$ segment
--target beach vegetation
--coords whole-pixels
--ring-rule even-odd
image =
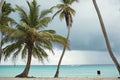
[[[50,50],[53,54],[54,53],[53,48],[53,44],[55,43],[60,44],[66,46],[68,46],[67,41],[67,39],[62,36],[57,34],[55,30],[48,30],[43,28],[46,28],[48,24],[51,20],[51,18],[48,14],[52,13],[51,12],[51,10],[44,10],[40,12],[39,11],[39,7],[40,7],[35,0],[33,0],[31,3],[27,1],[28,7],[29,7],[29,11],[28,11],[17,5],[16,8],[16,9],[20,16],[20,23],[15,24],[14,27],[15,28],[5,26],[9,30],[5,31],[5,32],[9,34],[9,35],[3,38],[2,41],[3,49],[3,53],[0,57],[0,60],[2,56],[6,61],[9,57],[12,57],[13,61],[17,61],[15,60],[19,57],[17,56],[21,56],[22,59],[26,59],[27,57],[27,62],[25,68],[22,73],[16,76],[17,77],[28,77],[28,75],[30,68],[32,57],[34,57],[38,59],[39,61],[44,62],[44,59],[48,59],[48,52],[47,54],[46,50]],[[2,30],[6,29],[4,28],[0,29]],[[6,44],[7,43],[9,44]]]
[[[2,0],[0,3],[0,35],[1,33],[0,42],[0,55],[1,55],[3,51],[2,50],[1,44],[1,40],[6,36],[8,35],[5,33],[7,31],[8,27],[4,27],[10,25],[11,25],[16,22],[10,17],[9,18],[10,13],[14,12],[15,10],[12,8],[10,3],[6,3],[6,1]],[[4,29],[3,30],[3,28],[4,28]]]
[[[74,14],[75,16],[75,11],[71,6],[71,4],[78,1],[79,0],[61,0],[62,4],[58,4],[52,7],[51,9],[57,9],[56,13],[53,15],[52,19],[57,15],[59,15],[60,20],[66,19],[65,20],[66,24],[68,32],[67,31],[67,35],[66,39],[69,40],[70,33],[70,29],[72,26],[73,20],[72,16],[73,17]],[[67,48],[68,47],[64,46],[62,53],[59,60],[56,72],[54,76],[56,79],[59,75],[59,71],[62,60],[64,56],[65,52]],[[66,44],[68,44],[67,42]]]

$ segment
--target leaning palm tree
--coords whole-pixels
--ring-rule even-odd
[[[52,7],[51,9],[57,8],[58,10],[53,16],[53,18],[57,15],[59,14],[61,16],[59,16],[61,20],[65,18],[66,23],[68,31],[67,34],[67,38],[66,36],[67,40],[69,40],[70,32],[70,28],[72,27],[73,19],[72,21],[72,16],[75,15],[75,10],[69,6],[74,2],[79,0],[62,0],[62,4],[58,4],[58,5]],[[56,72],[54,77],[57,78],[59,75],[59,69],[64,55],[66,50],[66,46],[64,46],[61,57],[60,57],[57,68]]]
[[[24,59],[27,57],[27,62],[24,71],[20,74],[15,77],[28,77],[28,75],[31,63],[32,57],[32,56],[43,62],[43,60],[47,58],[48,56],[46,49],[47,49],[53,52],[53,48],[52,44],[55,42],[56,43],[61,44],[65,46],[67,46],[67,42],[66,38],[63,37],[57,34],[56,33],[54,30],[46,30],[42,29],[46,27],[51,20],[51,18],[46,15],[52,11],[48,10],[41,11],[41,15],[39,12],[39,4],[38,6],[35,0],[34,0],[31,3],[27,1],[28,7],[29,5],[29,13],[26,13],[25,10],[18,6],[17,6],[16,10],[17,9],[19,13],[21,18],[20,23],[21,24],[17,24],[17,26],[15,28],[7,27],[8,30],[4,29],[4,27],[1,29],[5,32],[9,33],[9,35],[5,37],[2,41],[2,45],[3,45],[8,42],[11,42],[11,44],[6,45],[3,49],[4,52],[1,57],[2,57],[6,60],[11,54],[12,56],[13,61],[17,61],[15,60],[19,54],[21,54],[21,58]]]
[[[93,0],[93,3],[97,13],[100,23],[101,27],[105,40],[107,48],[109,52],[109,54],[113,61],[115,65],[116,66],[119,73],[120,75],[120,65],[115,56],[114,55],[114,54],[110,45],[110,44],[107,34],[103,20],[101,15],[100,11],[96,2],[96,0]]]

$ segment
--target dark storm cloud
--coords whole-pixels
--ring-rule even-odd
[[[71,6],[76,10],[76,14],[73,18],[73,25],[71,29],[70,42],[70,48],[73,50],[93,50],[104,51],[106,50],[106,46],[100,26],[97,15],[94,8],[92,1],[93,0],[80,0],[80,2],[79,3],[75,3]],[[118,5],[119,1],[120,0],[107,0],[103,1],[99,0],[97,2],[103,17],[104,22],[107,30],[111,45],[114,51],[120,51],[120,36],[118,36],[120,33],[120,10],[119,12],[120,5]],[[53,29],[57,31],[57,33],[62,34],[60,35],[66,36],[67,30],[66,25],[64,20],[62,21],[60,21],[58,16],[56,16],[54,20],[49,24],[49,29]],[[56,4],[59,3],[59,0],[57,1],[53,0],[55,1],[46,2],[45,0],[41,1],[37,0],[41,6],[42,10],[43,8],[47,9]],[[7,1],[10,2],[15,5],[16,4],[20,5],[26,8],[27,7],[26,2],[26,0],[19,0],[21,1],[15,0],[11,0]],[[28,0],[31,1],[33,0]],[[23,4],[18,4],[21,3]]]

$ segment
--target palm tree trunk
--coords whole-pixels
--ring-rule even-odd
[[[58,63],[56,73],[55,72],[54,78],[58,78],[59,76],[59,71],[62,60],[64,56],[66,50],[66,46],[64,46],[63,51],[61,55],[60,59]],[[68,27],[68,32],[66,40],[67,38],[67,42],[69,40],[70,32],[70,27]]]
[[[101,27],[105,40],[107,48],[109,52],[109,54],[113,61],[120,75],[120,65],[115,57],[111,47],[110,44],[107,34],[103,20],[99,9],[97,5],[96,0],[93,0],[93,3],[97,13],[100,23]]]
[[[29,47],[31,48],[28,48],[28,58],[26,66],[24,70],[21,74],[20,74],[15,77],[28,77],[29,70],[30,68],[32,55],[32,51],[33,47]]]

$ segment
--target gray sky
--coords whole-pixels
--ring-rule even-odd
[[[75,3],[71,6],[76,10],[76,14],[73,18],[74,21],[71,30],[70,41],[70,45],[71,51],[67,51],[64,59],[62,64],[98,64],[96,63],[103,64],[107,64],[112,63],[112,62],[106,50],[106,46],[105,43],[101,29],[96,12],[93,5],[92,0],[79,0],[79,3]],[[116,56],[117,56],[118,60],[120,60],[120,55],[119,57],[120,49],[120,35],[119,37],[120,31],[120,0],[97,0],[98,5],[100,9],[102,15],[106,28],[110,41],[112,47],[114,51]],[[62,21],[60,21],[58,16],[56,16],[54,20],[49,24],[49,29],[54,29],[60,34],[65,36],[67,32],[66,24],[65,24],[64,20]],[[41,9],[47,9],[54,5],[55,5],[58,3],[60,3],[60,0],[37,0],[41,6]],[[53,56],[51,54],[49,62],[46,62],[46,64],[57,64],[58,58],[61,52],[55,49],[56,54],[57,55]],[[5,0],[8,2],[12,3],[13,5],[17,4],[23,6],[26,10],[27,8],[26,0]],[[17,14],[11,14],[11,16],[15,16],[16,15],[15,19],[18,20]],[[6,64],[11,62],[3,62],[3,64]],[[18,62],[18,64],[23,64],[22,62]],[[101,58],[99,57],[103,58],[102,60],[97,58]],[[31,1],[33,0],[28,0]],[[37,64],[36,62],[35,64]]]

